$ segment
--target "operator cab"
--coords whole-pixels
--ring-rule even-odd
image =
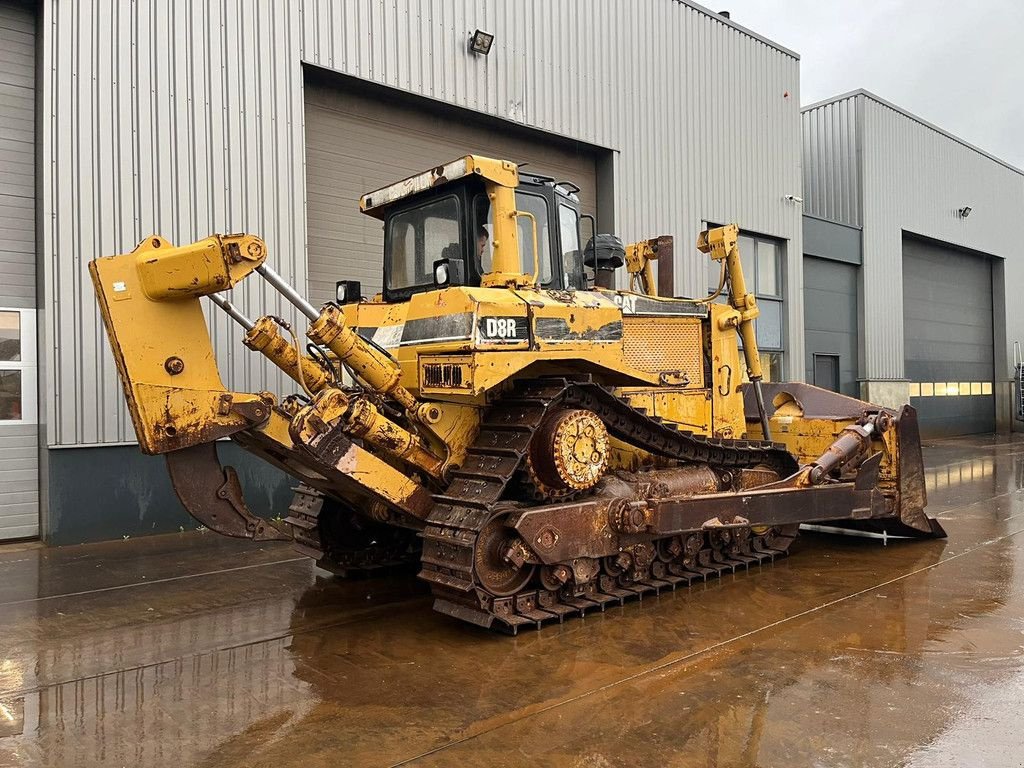
[[[537,285],[542,289],[563,290],[585,289],[587,284],[580,244],[578,186],[545,176],[520,172],[514,164],[469,156],[364,196],[360,202],[362,211],[383,220],[385,233],[383,299],[387,303],[405,302],[413,294],[451,286],[482,286],[484,276],[491,271],[495,247],[494,188],[514,188],[515,211],[529,214],[515,216],[520,269],[526,276],[534,273],[534,220],[536,224]],[[339,283],[339,301],[345,301],[341,294],[344,283]]]

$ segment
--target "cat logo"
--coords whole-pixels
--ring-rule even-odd
[[[613,301],[620,307],[624,314],[636,314],[636,309],[637,297],[632,295],[620,293],[616,293],[613,297]]]

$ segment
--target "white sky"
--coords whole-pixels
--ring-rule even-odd
[[[1017,167],[1024,169],[1024,0],[983,0],[979,2],[939,0],[846,0],[698,0],[713,11],[729,10],[734,21],[801,54],[801,101],[804,105],[862,87]]]

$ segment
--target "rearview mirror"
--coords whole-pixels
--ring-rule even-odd
[[[338,305],[343,305],[351,303],[358,303],[361,299],[361,285],[360,281],[350,280],[345,280],[336,282],[336,300]]]

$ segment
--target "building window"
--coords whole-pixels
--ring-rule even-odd
[[[23,309],[0,309],[0,426],[13,423],[24,424],[36,424],[36,367],[35,310]]]
[[[782,268],[783,246],[779,240],[742,232],[737,240],[747,289],[755,294],[761,315],[755,321],[755,330],[765,379],[772,381],[782,380],[783,372],[784,330],[784,313],[782,287]],[[711,292],[717,289],[722,265],[709,259],[708,285]],[[724,302],[724,297],[718,300]]]

